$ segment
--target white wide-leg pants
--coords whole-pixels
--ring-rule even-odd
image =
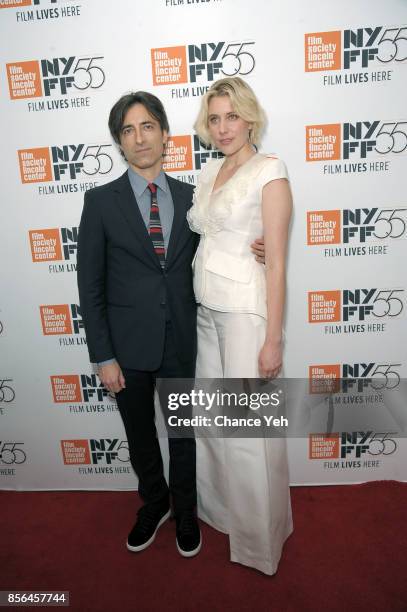
[[[230,542],[231,560],[257,569],[269,575],[276,573],[285,540],[293,530],[289,488],[286,438],[197,438],[197,467],[198,513],[200,518],[220,531],[229,534]],[[218,312],[199,305],[198,310],[198,352],[196,372],[196,378],[258,378],[258,355],[264,342],[267,321],[254,314]]]

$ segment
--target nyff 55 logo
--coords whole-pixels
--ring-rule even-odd
[[[403,62],[407,60],[407,26],[378,26],[374,27],[347,29],[343,31],[318,32],[305,34],[305,71],[309,72],[359,68],[367,68],[371,62],[385,66],[392,62]]]
[[[99,464],[103,462],[109,465],[116,462],[124,463],[129,461],[128,444],[126,440],[112,439],[79,439],[75,440],[61,440],[61,447],[64,463],[66,465]]]
[[[308,292],[308,323],[335,322],[354,320],[363,321],[372,316],[378,318],[399,316],[404,308],[404,289],[385,289],[372,288],[366,289],[323,291],[316,291]]]
[[[218,75],[228,76],[247,75],[251,73],[255,66],[255,60],[252,53],[254,41],[229,42],[212,42],[202,43],[198,45],[192,44],[185,46],[168,47],[151,49],[152,76],[154,85],[172,85],[190,82],[195,83],[201,80],[208,82],[214,81]]]
[[[366,208],[337,210],[311,211],[307,212],[307,245],[347,244],[353,241],[364,243],[370,240],[394,239],[400,238],[406,235],[407,219],[407,207],[393,208],[374,208]]]
[[[309,459],[331,459],[355,457],[359,459],[363,457],[383,455],[391,455],[397,450],[397,442],[391,437],[395,432],[384,433],[371,431],[356,431],[354,432],[345,432],[328,434],[320,433],[314,433],[309,435]]]
[[[168,172],[183,171],[200,170],[203,164],[212,159],[216,159],[224,155],[210,146],[204,145],[196,135],[183,135],[181,136],[173,136],[169,138],[166,146],[163,167],[164,171]]]
[[[366,387],[370,387],[375,390],[394,389],[400,384],[400,375],[398,371],[402,364],[400,363],[388,363],[364,362],[366,363],[338,364],[322,364],[309,366],[309,392],[313,394],[336,393],[341,392],[345,393],[356,388],[358,392],[362,392]]]
[[[29,237],[32,259],[33,263],[47,261],[58,261],[63,260],[68,261],[76,257],[78,236],[78,226],[68,228],[64,227],[60,228],[53,228],[34,230],[29,230]]]
[[[94,401],[102,402],[109,394],[95,374],[88,375],[82,374],[80,375],[77,374],[73,375],[54,375],[50,377],[51,381],[54,403],[86,403]]]
[[[18,150],[18,154],[21,178],[22,183],[29,183],[59,181],[66,179],[75,179],[82,173],[87,176],[104,175],[110,172],[113,166],[113,161],[109,154],[111,144],[92,145],[80,144],[65,145]]]
[[[385,121],[376,120],[372,121],[360,121],[353,123],[311,125],[306,127],[306,162],[357,159],[365,159],[370,156],[385,155],[391,153],[396,154],[403,153],[407,148],[407,121]]]
[[[80,334],[84,327],[81,315],[80,307],[76,304],[64,304],[62,305],[44,305],[40,306],[40,311],[43,334],[48,335]]]
[[[104,56],[90,56],[82,57],[70,56],[47,59],[8,63],[6,66],[10,99],[17,99],[47,97],[54,95],[63,96],[68,95],[69,91],[84,91],[88,89],[99,89],[105,81],[105,74],[100,65]]]

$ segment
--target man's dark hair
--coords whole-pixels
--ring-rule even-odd
[[[125,116],[128,110],[135,104],[142,104],[146,109],[150,115],[158,121],[162,131],[169,132],[169,126],[166,113],[162,103],[156,96],[148,92],[142,91],[132,92],[123,96],[115,103],[110,112],[108,124],[111,135],[116,143],[120,145],[120,136]]]

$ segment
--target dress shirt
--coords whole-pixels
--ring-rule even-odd
[[[162,170],[157,177],[151,181],[158,187],[157,192],[157,200],[163,233],[165,250],[167,251],[173,221],[174,211],[174,206],[171,194],[165,174]],[[149,225],[151,202],[151,193],[147,187],[150,181],[148,181],[129,167],[128,172],[129,180],[138,205],[139,209],[147,230]]]

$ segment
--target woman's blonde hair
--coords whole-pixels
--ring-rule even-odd
[[[266,120],[265,114],[258,101],[252,89],[244,80],[238,77],[220,79],[214,82],[210,88],[203,97],[199,113],[195,123],[194,128],[200,139],[206,144],[211,144],[210,134],[208,128],[208,110],[210,101],[213,97],[222,96],[229,96],[233,110],[244,120],[252,125],[249,135],[249,139],[251,143],[257,146],[259,143],[265,126]]]

